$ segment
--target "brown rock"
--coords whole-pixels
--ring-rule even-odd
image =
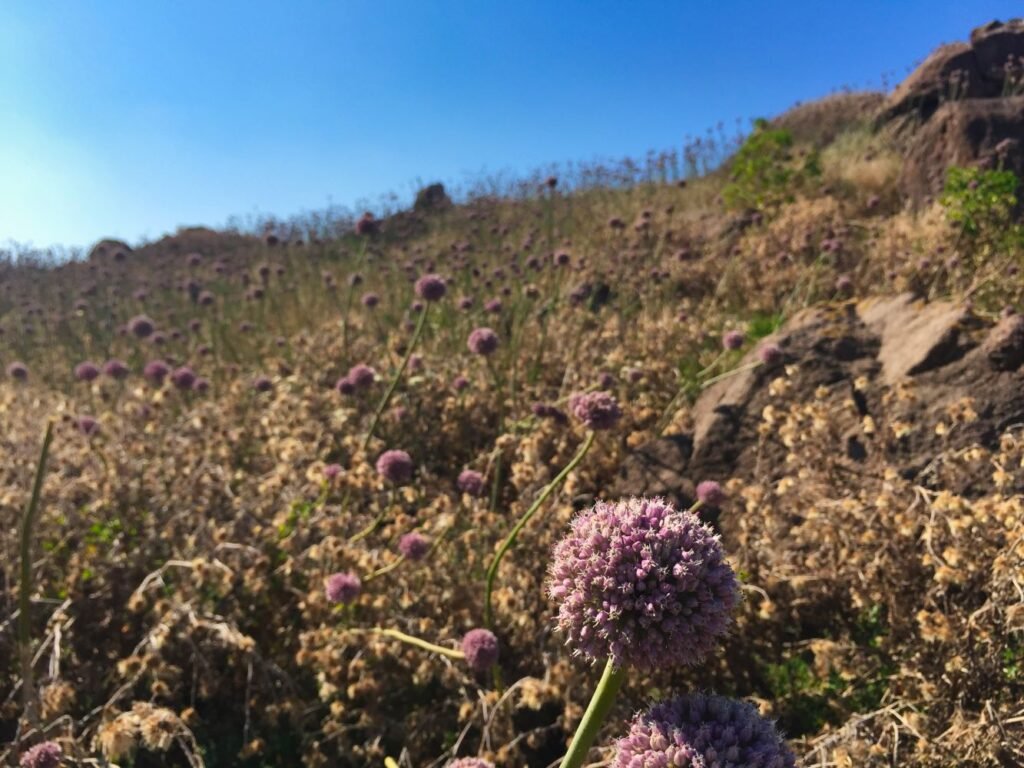
[[[675,502],[681,502],[682,489],[686,482],[685,473],[693,446],[691,436],[681,434],[661,437],[643,444],[628,455],[621,465],[619,476],[613,491],[617,496],[663,496]]]
[[[894,89],[882,109],[882,120],[886,122],[900,116],[911,116],[925,121],[938,109],[941,103],[953,99],[978,98],[990,98],[1000,95],[996,85],[981,78],[976,58],[971,46],[965,43],[954,43],[941,46],[930,54],[921,65]]]
[[[995,326],[991,329],[981,346],[981,350],[993,368],[1002,371],[1014,371],[1024,363],[1024,316],[1016,314],[1004,318]]]
[[[969,316],[969,312],[964,306],[943,302],[924,304],[908,293],[894,297],[865,301],[858,304],[857,311],[862,321],[881,341],[878,358],[882,365],[882,381],[891,385],[903,378],[946,365],[962,357],[967,348],[959,343],[961,326]]]
[[[983,78],[994,81],[1002,85],[1005,79],[1007,61],[1019,69],[1024,62],[1024,19],[1017,18],[1006,22],[993,21],[972,31],[970,38],[979,73]]]

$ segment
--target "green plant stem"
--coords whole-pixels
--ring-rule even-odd
[[[366,576],[362,581],[366,583],[374,579],[387,574],[395,569],[404,562],[406,558],[403,554],[397,558],[392,562],[374,571]]]
[[[25,715],[31,725],[37,725],[39,720],[38,703],[35,696],[30,641],[30,608],[33,585],[31,546],[45,472],[45,468],[53,436],[53,423],[49,422],[46,428],[29,502],[22,522],[20,556],[19,613],[18,632],[22,679],[22,693]]]
[[[596,432],[590,431],[587,436],[579,451],[560,473],[548,484],[530,507],[523,515],[505,539],[489,565],[487,572],[485,592],[485,626],[493,629],[493,616],[492,597],[494,581],[501,561],[505,555],[514,544],[519,534],[539,508],[561,484],[572,470],[580,463],[594,442]]]
[[[437,645],[394,629],[376,627],[364,630],[354,629],[348,631],[359,633],[369,633],[381,635],[409,644],[427,651],[437,653],[454,659],[465,660],[465,654],[459,650]]]
[[[719,374],[707,380],[701,384],[701,390],[706,389],[719,381],[723,380],[747,371],[754,369],[764,364],[760,361],[755,361],[742,366]]]
[[[400,366],[380,402],[375,413],[369,429],[362,444],[362,450],[366,450],[382,415],[390,400],[407,366],[415,348],[423,332],[430,306],[428,302],[424,307],[417,322],[414,333]]]
[[[625,669],[615,667],[609,658],[601,678],[567,751],[560,764],[560,768],[580,768],[584,765],[587,755],[597,736],[603,722],[614,702],[619,689],[625,678]]]

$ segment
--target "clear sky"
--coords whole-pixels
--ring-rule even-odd
[[[101,237],[157,237],[183,224],[223,224],[231,214],[290,214],[394,192],[407,196],[416,179],[459,181],[482,171],[527,170],[550,162],[630,155],[669,148],[719,122],[772,114],[841,86],[877,87],[884,73],[896,80],[940,42],[965,38],[974,25],[1024,12],[1021,0],[809,0],[785,2],[768,0],[524,0],[444,2],[437,0],[280,0],[3,0],[0,4],[0,240],[84,246]]]

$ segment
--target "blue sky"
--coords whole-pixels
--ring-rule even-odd
[[[152,239],[185,224],[223,224],[230,215],[259,212],[283,215],[411,190],[416,179],[459,181],[484,171],[526,170],[551,162],[628,155],[672,147],[718,122],[771,114],[844,85],[876,88],[885,72],[896,80],[940,42],[965,38],[974,25],[1022,12],[1020,0],[866,0],[851,2],[529,0],[442,2],[438,0],[285,2],[188,0],[3,0],[0,11],[0,240],[84,246],[103,236]]]

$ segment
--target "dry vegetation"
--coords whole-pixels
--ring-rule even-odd
[[[551,551],[575,511],[609,494],[625,455],[651,437],[687,428],[700,386],[804,307],[905,290],[932,297],[969,295],[982,318],[1022,304],[1024,284],[990,268],[994,259],[1023,259],[1019,247],[965,237],[938,202],[917,211],[904,206],[895,186],[900,157],[860,120],[872,97],[848,96],[782,119],[793,141],[779,163],[794,172],[757,209],[727,210],[721,200],[729,169],[675,183],[709,149],[698,146],[678,164],[656,159],[650,171],[584,169],[440,210],[402,214],[361,235],[280,225],[265,238],[190,230],[132,252],[113,242],[63,266],[0,263],[0,424],[0,597],[0,740],[7,763],[43,737],[60,742],[67,760],[100,765],[313,766],[441,766],[453,756],[481,755],[501,766],[549,766],[563,753],[599,674],[565,650],[542,586]],[[698,688],[749,699],[778,722],[804,766],[1007,766],[1024,764],[1024,432],[1014,423],[987,443],[936,452],[928,478],[904,476],[881,452],[852,472],[845,461],[845,434],[862,420],[847,388],[823,387],[811,395],[786,385],[803,360],[776,371],[758,435],[764,459],[720,480],[729,495],[719,514],[724,546],[744,585],[744,600],[724,648],[701,667],[628,680],[592,756],[604,758],[633,710],[664,693]],[[501,683],[457,660],[364,630],[389,627],[449,648],[483,622],[485,570],[497,546],[544,486],[574,455],[585,436],[578,422],[534,413],[535,402],[560,407],[573,391],[611,390],[624,412],[535,516],[502,564],[494,592]],[[32,541],[31,660],[39,712],[26,711],[17,637],[19,531],[47,421],[57,425]],[[379,476],[374,463],[385,449],[407,450],[416,467],[412,482],[398,487]],[[323,579],[339,570],[362,576],[362,591],[348,606],[328,602]],[[206,386],[143,377],[144,366],[157,358],[173,370],[187,365]],[[445,298],[418,306],[412,283],[428,272],[445,276]],[[432,543],[424,560],[396,562],[398,539],[415,530]],[[82,381],[80,362],[122,359],[130,374]],[[335,385],[358,362],[376,369],[376,382],[345,395]],[[466,339],[480,325],[494,328],[501,346],[489,357],[471,354]],[[407,365],[368,445],[363,445],[379,400],[406,358]],[[871,394],[894,408],[916,395],[910,383]],[[478,495],[459,490],[456,479],[465,468],[481,472],[486,485]],[[741,330],[744,348],[723,354],[722,334]],[[144,313],[156,332],[140,339],[127,326]],[[950,413],[948,430],[971,421],[971,402]],[[875,425],[881,442],[901,427],[895,419]],[[423,313],[423,338],[409,348]]]

